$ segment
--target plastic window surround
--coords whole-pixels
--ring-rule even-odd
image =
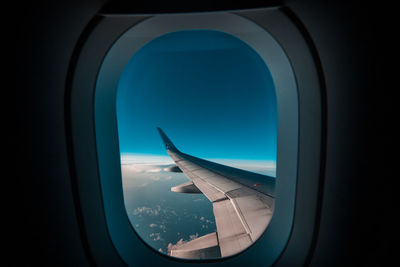
[[[278,43],[267,31],[251,21],[237,15],[229,13],[204,13],[202,14],[184,14],[162,15],[147,19],[135,25],[123,34],[114,44],[108,52],[103,62],[97,78],[94,100],[95,111],[94,112],[96,141],[100,181],[106,221],[111,239],[119,254],[126,263],[132,264],[139,258],[161,257],[165,261],[168,257],[151,251],[128,225],[124,220],[128,220],[123,200],[122,187],[116,117],[116,91],[121,72],[132,55],[146,43],[156,37],[169,32],[193,29],[207,29],[223,31],[237,37],[247,43],[260,55],[267,65],[271,73],[276,89],[278,113],[278,139],[276,197],[275,210],[271,222],[263,236],[253,245],[243,252],[229,258],[236,264],[246,264],[249,258],[264,265],[271,265],[279,256],[287,243],[291,230],[293,220],[297,177],[298,135],[299,128],[298,121],[298,100],[296,80],[290,62],[284,51]],[[215,260],[214,264],[223,263]]]

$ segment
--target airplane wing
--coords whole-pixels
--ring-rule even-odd
[[[189,178],[190,182],[171,188],[173,192],[192,193],[202,193],[212,202],[217,232],[202,236],[186,243],[172,246],[168,255],[182,258],[195,259],[226,257],[237,253],[248,247],[258,239],[267,227],[272,217],[274,206],[274,192],[275,178],[227,166],[188,155],[179,151],[162,130],[158,128],[160,134],[169,155],[184,174]]]

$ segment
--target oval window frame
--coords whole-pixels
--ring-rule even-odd
[[[242,40],[257,52],[269,68],[276,89],[278,116],[277,168],[276,181],[276,198],[274,214],[269,226],[261,238],[253,245],[239,254],[229,257],[235,257],[243,253],[250,254],[254,245],[263,246],[268,251],[272,258],[276,258],[283,249],[288,239],[293,220],[295,197],[295,188],[297,176],[298,107],[297,85],[294,73],[289,60],[281,46],[267,31],[251,21],[234,14],[210,14],[185,14],[163,15],[148,19],[127,30],[111,47],[104,59],[97,78],[94,100],[95,113],[94,113],[100,181],[103,193],[105,214],[111,238],[122,258],[127,262],[133,262],[132,253],[122,253],[126,250],[119,245],[128,243],[135,251],[140,250],[137,242],[132,238],[127,238],[119,226],[119,222],[122,218],[118,207],[121,207],[120,198],[116,201],[115,195],[121,195],[120,184],[116,185],[115,180],[121,180],[116,117],[116,95],[120,74],[129,60],[140,48],[153,39],[171,32],[186,30],[204,29],[221,31],[232,35]]]

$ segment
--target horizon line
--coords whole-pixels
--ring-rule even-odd
[[[121,160],[127,161],[126,157],[131,157],[144,158],[148,159],[153,157],[154,158],[162,159],[174,162],[173,161],[169,156],[170,155],[154,154],[142,153],[122,152],[124,153],[120,153],[120,156]],[[204,157],[204,159],[211,160],[233,161],[240,161],[255,162],[272,163],[276,166],[276,160],[266,159],[254,159],[234,158],[213,158]]]

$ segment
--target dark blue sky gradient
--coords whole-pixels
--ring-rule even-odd
[[[162,155],[167,154],[155,127],[161,127],[181,151],[198,157],[209,158],[267,160],[276,160],[277,114],[275,88],[267,66],[258,54],[240,39],[222,32],[207,30],[191,30],[170,33],[154,39],[141,48],[130,60],[124,69],[120,79],[117,95],[117,115],[120,149],[121,153],[132,153]]]

